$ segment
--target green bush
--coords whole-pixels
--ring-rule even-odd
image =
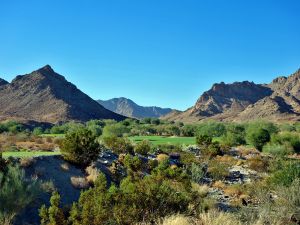
[[[258,128],[252,127],[251,129],[247,129],[247,133],[246,138],[248,143],[252,145],[260,151],[261,151],[263,147],[266,143],[270,141],[270,135],[268,131],[268,130],[262,128]]]
[[[134,154],[133,153],[133,146],[129,140],[125,138],[113,136],[111,136],[105,137],[107,136],[103,137],[103,142],[106,148],[110,149],[113,152],[117,154],[124,153]]]
[[[39,194],[41,190],[40,185],[37,181],[25,178],[24,171],[19,169],[18,167],[8,166],[5,172],[0,172],[0,215],[0,224],[4,224],[4,221],[11,220],[27,206],[35,200]]]
[[[245,130],[244,126],[235,124],[231,124],[227,126],[225,135],[222,136],[222,140],[221,140],[223,145],[232,146],[237,146],[242,145],[246,143],[245,138]]]
[[[136,146],[134,148],[135,153],[137,153],[143,155],[147,155],[148,151],[149,153],[151,149],[151,144],[148,140],[144,140],[136,144]]]
[[[276,186],[277,185],[289,186],[294,180],[299,179],[300,179],[300,163],[298,162],[289,162],[284,165],[283,168],[275,172],[272,175],[269,179],[269,182],[274,185]]]
[[[84,127],[80,128],[78,128],[74,130],[69,131],[66,135],[66,136],[63,140],[60,147],[61,148],[61,152],[65,160],[69,161],[76,164],[83,165],[87,165],[96,159],[103,148],[103,146],[96,141],[97,136],[96,136],[88,129]]]
[[[68,222],[73,225],[110,224],[121,224],[119,225],[135,224],[139,222],[149,222],[158,218],[174,213],[180,213],[187,212],[189,206],[192,202],[191,185],[179,169],[177,171],[170,169],[164,167],[162,173],[153,174],[136,180],[131,177],[124,178],[119,187],[113,185],[107,190],[107,183],[104,175],[100,174],[97,179],[94,187],[81,193],[79,201],[73,204],[72,209],[66,214],[69,215]],[[60,217],[52,216],[57,219],[50,224],[59,224]],[[42,215],[47,215],[47,208],[40,211]],[[42,216],[42,222],[49,221],[47,216]],[[59,208],[55,207],[55,212],[61,212]],[[155,171],[160,170],[156,168]]]
[[[272,144],[273,143],[284,145],[291,145],[295,153],[300,153],[300,136],[298,133],[292,132],[283,132],[281,133],[277,133],[279,134],[272,135],[271,140]]]
[[[293,147],[287,143],[281,145],[281,144],[268,143],[268,144],[263,147],[263,151],[264,153],[268,153],[278,157],[283,157],[288,155],[292,153],[293,151]]]

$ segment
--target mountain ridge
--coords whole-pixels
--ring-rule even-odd
[[[222,121],[237,121],[235,122],[260,119],[277,121],[286,120],[300,120],[300,70],[298,70],[290,76],[280,76],[276,78],[269,84],[257,84],[247,81],[237,82],[226,84],[224,82],[213,84],[212,88],[205,92],[199,97],[194,106],[180,113],[174,114],[169,114],[162,117],[162,119],[187,122],[194,122],[211,119]]]
[[[140,119],[148,117],[158,118],[171,112],[173,110],[170,108],[163,108],[155,106],[140,106],[130,99],[124,97],[120,97],[118,98],[114,98],[107,100],[98,100],[96,101],[107,109],[119,114],[129,117]]]
[[[57,73],[48,65],[43,67],[28,74],[16,76],[11,83],[0,81],[0,119],[5,119],[9,118],[24,120],[22,119],[40,122],[56,123],[70,121],[86,121],[92,119],[113,119],[120,120],[125,119],[125,117],[112,112],[101,106],[87,95],[81,91],[73,84],[65,79],[65,77]]]

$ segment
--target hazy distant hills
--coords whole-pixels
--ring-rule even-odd
[[[225,121],[244,121],[260,119],[270,120],[274,121],[299,120],[300,110],[300,70],[299,70],[288,77],[279,77],[275,79],[269,84],[254,84],[256,83],[246,81],[242,82],[235,82],[231,84],[220,83],[218,84],[214,84],[211,89],[203,93],[197,101],[195,105],[183,112],[173,112],[163,117],[163,119],[188,122],[193,122],[210,119]]]
[[[123,97],[119,97],[121,98],[115,98],[108,100],[104,101],[102,100],[98,100],[99,103],[107,109],[108,109],[116,113],[129,117],[138,118],[138,119],[150,117],[153,118],[157,118],[165,115],[171,112],[173,110],[169,108],[162,108],[154,106],[147,107],[141,106],[137,104],[131,100]]]
[[[106,109],[81,91],[74,85],[66,80],[63,76],[58,74],[48,65],[42,68],[25,75],[19,75],[10,83],[2,79],[0,81],[0,119],[34,120],[32,121],[55,123],[69,121],[73,120],[78,121],[86,121],[92,119],[112,119],[121,120],[126,117],[117,114]]]

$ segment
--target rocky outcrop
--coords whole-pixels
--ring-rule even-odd
[[[243,121],[260,119],[269,120],[300,120],[300,70],[288,77],[281,76],[275,79],[269,84],[254,84],[256,83],[246,81],[242,82],[237,82],[230,84],[226,84],[222,82],[218,84],[214,84],[211,89],[203,93],[194,106],[183,112],[171,115],[167,115],[162,118],[169,120],[192,122],[210,119],[229,121]]]

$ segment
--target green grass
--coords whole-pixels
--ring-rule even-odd
[[[147,140],[151,142],[151,143],[155,145],[166,144],[184,144],[188,145],[195,144],[195,137],[173,137],[155,136],[132,136],[134,137],[129,137],[129,139],[135,142],[139,142],[143,140]]]
[[[27,151],[11,152],[7,151],[2,153],[3,158],[13,157],[16,158],[25,158],[32,157],[47,156],[60,155],[60,152],[55,152],[39,151]]]

